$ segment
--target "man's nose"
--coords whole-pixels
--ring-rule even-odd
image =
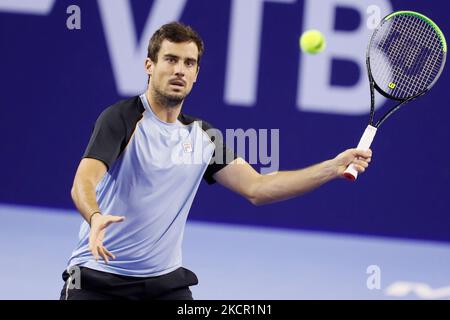
[[[180,77],[184,76],[185,74],[185,66],[183,62],[181,61],[179,61],[175,67],[175,74]]]

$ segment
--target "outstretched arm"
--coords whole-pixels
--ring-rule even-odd
[[[345,170],[350,163],[355,164],[357,171],[360,173],[364,172],[371,160],[372,152],[353,149],[348,149],[334,158],[303,169],[292,171],[278,171],[270,174],[262,175],[257,172],[243,158],[238,158],[221,170],[214,174],[214,179],[222,185],[235,192],[239,193],[255,205],[261,205],[280,201],[299,196],[312,190],[331,180],[342,176]]]

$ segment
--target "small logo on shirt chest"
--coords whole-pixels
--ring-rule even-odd
[[[193,147],[191,142],[189,140],[188,142],[184,142],[182,145],[183,147],[183,151],[186,153],[192,153],[193,151]]]

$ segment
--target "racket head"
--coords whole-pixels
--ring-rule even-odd
[[[441,75],[446,62],[447,46],[445,36],[437,25],[429,18],[419,13],[412,11],[397,11],[383,18],[380,24],[374,32],[371,38],[367,51],[367,65],[369,76],[376,90],[386,97],[396,100],[403,101],[419,96],[431,89]]]

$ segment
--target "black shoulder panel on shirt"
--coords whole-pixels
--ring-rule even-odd
[[[135,97],[120,101],[115,104],[108,107],[101,113],[96,122],[89,142],[84,154],[82,158],[92,158],[100,160],[110,169],[114,162],[121,154],[125,148],[135,129],[137,122],[140,120],[145,109],[141,101],[139,95]]]
[[[212,158],[205,172],[203,177],[208,184],[213,184],[216,182],[213,176],[214,174],[222,169],[238,157],[235,152],[227,147],[223,140],[223,136],[219,129],[214,128],[211,124],[203,120],[181,113],[179,114],[178,120],[186,125],[190,124],[195,121],[200,122],[202,128],[208,135],[210,139],[215,145],[215,150],[213,154]]]

